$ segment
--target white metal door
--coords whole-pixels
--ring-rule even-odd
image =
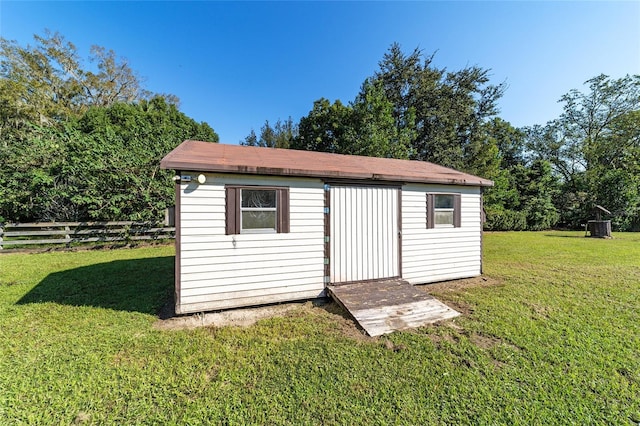
[[[335,283],[389,278],[399,276],[399,219],[398,188],[383,187],[331,186],[330,194],[330,282]]]

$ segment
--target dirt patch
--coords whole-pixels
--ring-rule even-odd
[[[448,334],[428,334],[427,337],[435,344],[439,346],[440,345],[445,342],[451,344],[457,344],[459,340],[459,337],[454,335]]]
[[[492,365],[493,365],[495,369],[500,370],[506,366],[507,364],[507,363],[494,359],[492,359]]]
[[[420,285],[416,287],[428,293],[443,293],[462,290],[470,288],[483,287],[491,287],[501,285],[502,281],[486,276],[480,276],[471,278],[447,281],[429,284]]]
[[[236,326],[246,327],[254,324],[259,320],[276,317],[284,317],[298,310],[311,308],[299,303],[288,303],[284,304],[255,307],[234,309],[216,312],[198,313],[189,315],[162,317],[168,313],[169,308],[162,308],[160,318],[154,325],[154,328],[164,330],[194,329],[194,328],[211,326],[215,327]]]
[[[382,346],[386,349],[395,352],[399,352],[408,348],[403,344],[396,344],[393,342],[389,340],[382,340]]]
[[[172,296],[158,311],[158,321],[154,324],[154,328],[162,330],[194,329],[200,327],[221,327],[234,326],[245,327],[250,326],[261,320],[271,318],[291,318],[308,316],[311,320],[328,321],[327,331],[334,335],[358,341],[369,342],[378,340],[367,335],[348,312],[341,305],[328,299],[316,299],[312,301],[295,302],[235,309],[178,316],[174,312],[174,303]],[[457,289],[483,285],[494,285],[498,281],[484,278],[451,281],[432,285],[416,286],[422,291],[428,292],[432,289],[440,288]],[[446,305],[465,315],[471,315],[475,307],[459,300],[445,300]],[[431,325],[447,324],[459,332],[463,328],[450,321],[446,320]],[[398,352],[404,348],[392,347],[387,349]],[[402,330],[408,333],[412,330]]]
[[[507,341],[495,336],[482,334],[483,333],[472,333],[470,334],[464,333],[467,334],[470,341],[472,343],[478,347],[484,349],[491,349],[495,347],[500,345],[508,348],[516,352],[523,350],[521,348]],[[502,361],[496,360],[500,363]]]
[[[350,339],[369,342],[378,339],[368,336],[364,330],[360,328],[350,314],[336,302],[331,301],[323,305],[316,307],[323,310],[328,314],[332,316],[332,321],[335,325],[333,329],[337,335],[341,335]]]
[[[368,342],[379,340],[369,336],[361,329],[357,325],[349,313],[336,303],[328,299],[315,299],[315,300],[245,308],[232,309],[223,311],[177,316],[173,313],[173,300],[168,301],[158,312],[159,319],[154,323],[154,328],[161,330],[171,330],[194,329],[200,327],[248,327],[263,319],[274,318],[284,318],[307,317],[324,321],[328,318],[331,324],[329,330],[336,335],[357,341]]]
[[[91,418],[90,414],[89,414],[85,412],[79,412],[76,416],[73,421],[73,424],[83,424],[89,422]]]
[[[457,332],[460,333],[464,332],[464,328],[455,322],[455,318],[454,320],[444,322],[439,325],[441,325],[449,328],[452,329]]]
[[[473,305],[467,303],[459,300],[447,300],[443,302],[443,303],[465,316],[469,316],[474,313],[475,309]]]
[[[617,368],[618,375],[619,374],[631,383],[634,383],[636,381],[634,376],[632,372],[626,368],[619,368],[618,370]]]
[[[475,333],[468,337],[472,343],[477,346],[484,349],[490,349],[502,343],[502,340],[496,337],[492,336],[488,336],[480,334],[475,334]]]
[[[327,303],[321,306],[320,307],[328,313],[332,315],[339,316],[348,321],[353,322],[353,318],[346,310],[334,301],[328,299]]]
[[[541,318],[548,319],[550,316],[551,312],[551,308],[547,306],[538,304],[536,303],[530,303],[526,305],[532,310],[532,317],[534,318],[538,318],[543,317]]]

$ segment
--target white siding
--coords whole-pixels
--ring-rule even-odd
[[[324,195],[323,184],[321,180],[234,175],[206,174],[207,182],[200,185],[195,182],[181,184],[180,204],[180,299],[177,305],[178,313],[196,312],[318,297],[324,295]],[[277,234],[255,234],[225,235],[225,184],[279,186],[289,187],[290,205],[290,232]]]
[[[405,185],[402,189],[402,277],[413,284],[417,284],[477,276],[481,274],[481,196],[479,187],[472,187],[445,185]],[[426,196],[428,192],[461,193],[461,227],[457,228],[453,227],[426,229]]]
[[[331,213],[331,252],[330,256],[331,272],[331,283],[338,283],[395,277],[399,276],[398,241],[398,189],[386,187],[356,186],[331,186]]]

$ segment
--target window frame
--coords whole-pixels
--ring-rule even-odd
[[[434,227],[454,227],[455,221],[455,198],[453,194],[434,194]],[[438,223],[438,213],[450,213],[451,223]],[[451,202],[451,207],[438,207],[438,197],[447,197]]]
[[[426,225],[427,229],[436,229],[457,228],[461,227],[461,193],[445,192],[433,192],[426,194],[426,217],[427,215]],[[453,211],[453,224],[436,224],[435,218],[438,211]],[[435,197],[441,195],[453,196],[453,208],[436,208]]]
[[[225,185],[225,235],[253,234],[265,234],[290,233],[289,217],[290,213],[289,198],[289,187],[262,186],[258,185]],[[257,211],[252,208],[242,208],[242,189],[257,190],[276,190],[276,207],[264,209],[276,212],[276,224],[275,231],[269,228],[251,229],[242,229],[242,211]]]
[[[239,195],[240,193],[240,214],[239,218],[240,226],[240,234],[249,233],[277,233],[278,226],[277,221],[278,223],[278,201],[277,190],[273,189],[259,188],[261,189],[251,188],[240,188]],[[244,191],[268,191],[274,193],[274,207],[243,207]],[[244,223],[243,218],[244,214],[249,212],[273,212],[274,214],[273,227],[265,228],[244,228]]]

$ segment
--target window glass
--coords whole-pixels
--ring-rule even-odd
[[[452,211],[435,211],[435,224],[438,225],[453,225],[454,223],[454,212]]]
[[[247,189],[242,189],[242,202],[241,206],[244,208],[276,208],[276,190]]]
[[[276,190],[267,189],[241,189],[241,205],[240,209],[241,219],[241,232],[277,232],[277,219]]]
[[[242,230],[255,229],[276,229],[276,211],[242,211]]]
[[[435,226],[454,226],[454,195],[450,194],[434,194],[434,222]]]
[[[454,207],[454,196],[449,194],[436,194],[435,197],[435,208],[438,209],[453,209]]]

